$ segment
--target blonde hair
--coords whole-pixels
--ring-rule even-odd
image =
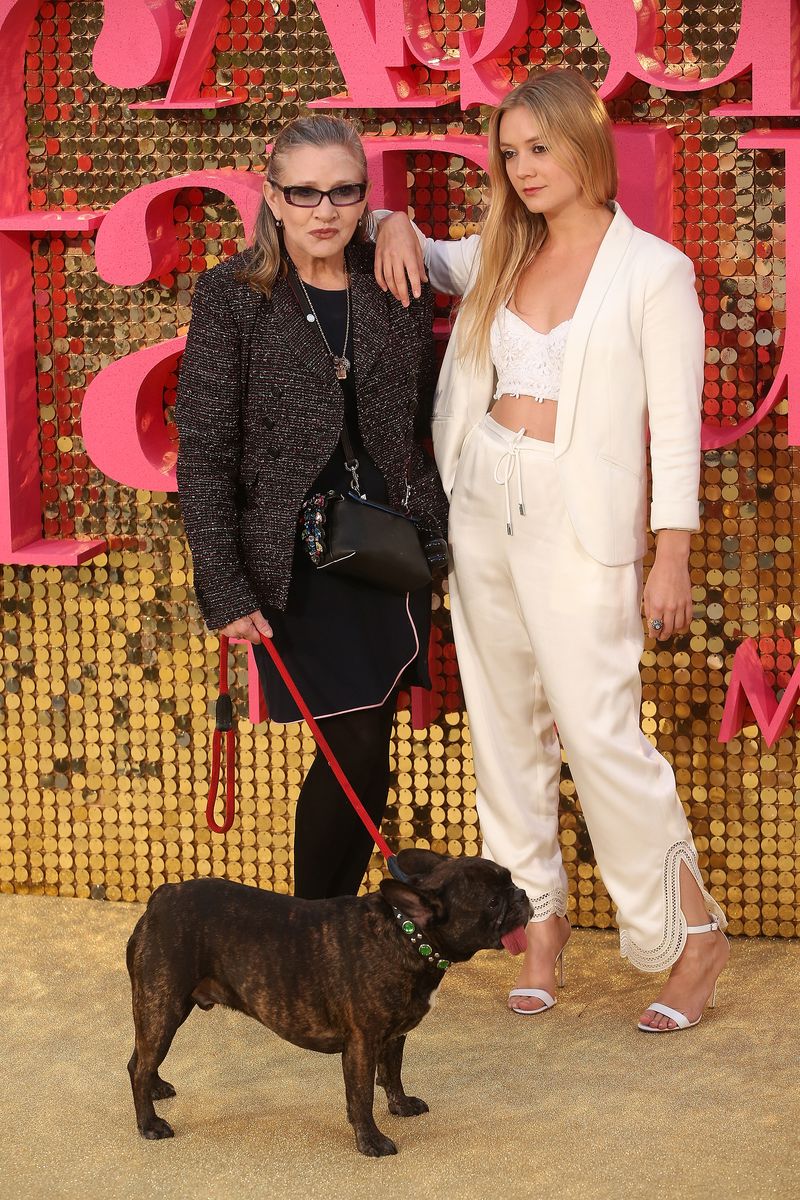
[[[486,362],[489,354],[490,328],[499,305],[506,302],[522,269],[532,261],[547,237],[547,225],[543,215],[529,212],[511,184],[500,148],[500,125],[503,115],[511,109],[524,108],[534,117],[539,133],[555,160],[574,177],[588,199],[599,206],[616,197],[617,171],[611,124],[604,106],[589,83],[577,71],[555,68],[535,73],[506,96],[492,114],[489,125],[489,165],[492,191],[481,233],[481,256],[477,281],[461,305],[460,356]]]
[[[321,150],[333,146],[344,148],[350,152],[361,170],[363,182],[367,182],[367,165],[364,150],[356,128],[350,123],[340,118],[327,115],[314,115],[295,119],[283,128],[274,141],[268,165],[268,179],[281,182],[286,157],[296,148],[308,146]],[[287,264],[283,253],[282,236],[266,199],[262,197],[246,262],[237,273],[237,278],[269,297],[277,277],[287,275]],[[351,242],[365,242],[371,238],[373,230],[373,217],[366,208],[359,221]]]

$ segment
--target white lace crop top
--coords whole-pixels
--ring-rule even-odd
[[[490,330],[491,355],[497,374],[498,381],[494,399],[504,395],[528,395],[540,402],[546,399],[558,400],[565,348],[571,321],[566,321],[555,327],[546,335],[534,329],[504,305],[499,307]]]

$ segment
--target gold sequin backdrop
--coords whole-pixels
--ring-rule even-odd
[[[116,357],[176,335],[188,323],[194,278],[240,246],[241,229],[231,205],[216,193],[185,191],[175,210],[182,255],[175,271],[140,288],[109,287],[95,275],[91,237],[44,235],[33,243],[45,533],[108,538],[109,553],[78,569],[3,567],[3,687],[0,773],[0,890],[144,900],[160,882],[214,873],[287,891],[294,801],[314,747],[303,727],[251,727],[246,720],[245,655],[238,650],[239,816],[227,837],[210,834],[204,819],[217,640],[206,633],[192,596],[190,566],[175,496],[123,488],[99,473],[84,453],[78,429],[86,383]],[[648,648],[643,659],[644,727],[672,763],[713,893],[727,909],[733,933],[793,935],[800,931],[800,836],[796,804],[797,742],[793,727],[769,750],[753,726],[723,748],[716,739],[733,652],[743,635],[757,636],[777,687],[785,686],[800,644],[794,641],[798,604],[794,548],[800,501],[784,405],[728,450],[706,454],[702,480],[705,522],[690,555],[696,614],[690,635],[662,649]],[[143,182],[222,165],[261,171],[268,139],[311,100],[344,88],[327,36],[312,0],[233,0],[219,30],[204,91],[239,90],[243,104],[211,113],[130,111],[130,102],[163,94],[163,87],[127,94],[101,84],[91,71],[91,55],[103,15],[99,2],[46,4],[31,32],[26,60],[31,208],[106,208]],[[640,85],[610,106],[615,120],[668,122],[677,129],[674,241],[698,262],[710,327],[705,405],[712,420],[726,395],[748,400],[774,369],[785,309],[783,161],[778,153],[738,149],[737,136],[754,123],[710,115],[735,86],[675,96]],[[429,730],[413,731],[407,707],[399,713],[393,745],[393,787],[386,831],[389,841],[472,855],[479,851],[470,742],[455,672],[445,596],[434,614],[440,639],[434,721]],[[573,64],[593,82],[603,77],[607,59],[579,5],[567,0],[531,0],[531,29],[508,63],[517,82],[531,63]],[[420,153],[409,158],[414,210],[420,224],[438,237],[460,232],[478,215],[483,179],[465,161]],[[712,77],[727,60],[738,33],[739,5],[731,0],[662,0],[662,46],[671,46],[681,25],[684,58]],[[564,765],[561,828],[575,922],[605,928],[613,921],[611,902],[596,872],[575,788]],[[431,111],[356,113],[367,135],[485,131],[487,113],[451,105]],[[479,0],[430,0],[431,22],[444,40],[483,21]],[[369,874],[373,886],[382,872],[377,856]]]

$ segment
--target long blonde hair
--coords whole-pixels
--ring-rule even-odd
[[[320,114],[297,118],[285,126],[275,139],[269,160],[268,177],[281,183],[285,157],[297,147],[308,146],[321,150],[331,146],[341,147],[349,151],[359,166],[363,175],[363,182],[367,182],[367,165],[364,150],[356,128],[350,123],[338,117]],[[287,275],[287,264],[282,251],[282,236],[266,199],[262,196],[246,261],[236,277],[269,297],[277,277]],[[359,221],[351,242],[364,242],[369,240],[373,231],[373,217],[366,208]]]
[[[594,89],[577,71],[555,68],[531,74],[526,81],[510,92],[493,112],[489,122],[490,202],[481,232],[481,255],[477,281],[461,305],[459,356],[485,362],[489,355],[490,329],[497,307],[508,299],[522,269],[530,263],[548,236],[545,217],[529,212],[513,188],[500,149],[500,124],[503,114],[514,108],[526,108],[536,121],[538,132],[558,163],[574,177],[588,199],[599,206],[614,198],[617,190],[617,168],[610,120]]]

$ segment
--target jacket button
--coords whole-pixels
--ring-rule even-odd
[[[281,452],[280,448],[272,446],[267,450],[271,458],[276,459],[280,458]]]

